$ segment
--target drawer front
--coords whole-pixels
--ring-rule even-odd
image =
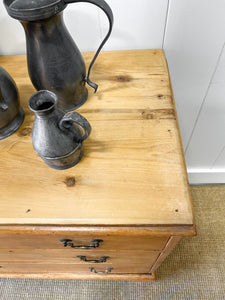
[[[87,264],[35,264],[23,263],[17,264],[19,263],[12,263],[8,264],[4,263],[0,265],[0,273],[5,275],[10,274],[10,275],[15,274],[36,274],[34,273],[43,274],[52,274],[56,273],[67,274],[71,273],[82,274],[105,274],[107,277],[107,274],[124,274],[131,273],[129,274],[142,273],[149,273],[150,269],[148,265],[141,265],[137,264],[131,265],[124,265],[118,266],[110,264],[103,265]]]
[[[64,249],[65,250],[70,249],[74,252],[78,253],[86,247],[89,251],[114,250],[142,250],[144,251],[161,250],[164,248],[169,238],[170,237],[160,237],[138,236],[99,236],[95,235],[91,236],[76,236],[71,233],[71,234],[62,235],[58,234],[13,234],[0,234],[0,249],[7,249],[11,250],[18,249]],[[101,240],[97,245],[92,240]],[[61,240],[68,240],[67,245]]]
[[[105,264],[121,265],[124,264],[126,265],[131,264],[145,264],[151,267],[156,260],[160,253],[159,251],[98,251],[97,253],[88,251],[80,251],[80,253],[74,253],[73,251],[65,249],[60,250],[56,249],[17,249],[13,250],[1,249],[0,252],[0,264],[5,262],[10,263],[53,263],[58,264],[63,263],[82,264],[86,265],[90,263],[98,265]]]

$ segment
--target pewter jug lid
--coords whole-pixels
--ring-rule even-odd
[[[67,5],[61,0],[4,0],[4,4],[10,16],[18,20],[31,21],[39,20],[47,18],[63,10]]]

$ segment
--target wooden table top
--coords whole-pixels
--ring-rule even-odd
[[[71,169],[60,171],[49,168],[33,150],[31,135],[34,115],[28,108],[28,99],[35,91],[31,84],[28,76],[25,56],[0,56],[0,65],[8,71],[16,82],[20,92],[21,104],[25,111],[26,117],[22,126],[18,131],[8,138],[0,141],[0,224],[16,224],[95,225],[193,225],[193,219],[192,206],[175,110],[166,61],[162,50],[140,50],[128,51],[102,52],[93,69],[90,79],[99,84],[99,90],[95,95],[90,88],[88,101],[77,111],[90,121],[92,128],[91,136],[84,142],[85,154],[80,163]],[[93,53],[84,53],[85,60],[88,64],[92,57]]]

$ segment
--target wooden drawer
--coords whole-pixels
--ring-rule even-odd
[[[87,251],[81,251],[79,254],[72,251],[69,251],[54,249],[49,250],[45,249],[21,249],[9,250],[5,249],[0,251],[0,264],[5,262],[10,263],[54,263],[58,264],[62,263],[83,264],[87,264],[91,261],[96,261],[96,265],[107,264],[119,265],[126,264],[145,264],[150,267],[157,259],[160,253],[159,251],[98,251],[98,253]]]
[[[62,235],[60,234],[26,234],[13,233],[9,234],[0,234],[0,249],[7,249],[11,250],[18,249],[63,249],[63,243],[59,240],[64,239],[72,240],[70,241],[74,246],[81,245],[88,246],[94,243],[90,242],[95,239],[103,240],[99,243],[99,247],[94,248],[88,251],[115,250],[144,250],[142,251],[162,250],[165,246],[169,238],[170,237],[160,237],[138,236],[110,236],[106,235],[102,236],[95,235],[91,236],[74,235],[71,233]],[[80,253],[81,249],[76,249],[68,246],[63,250],[67,251],[69,249],[76,253]]]
[[[149,273],[150,270],[149,265],[138,264],[124,265],[120,265],[107,264],[103,265],[89,264],[46,264],[40,263],[42,264],[26,263],[4,263],[0,265],[0,275],[3,274],[33,274],[37,273],[40,274],[46,274],[63,273],[67,274],[72,273],[80,274],[84,273],[88,275],[94,274],[95,272],[99,272],[104,273],[110,270],[109,274],[124,274],[131,273],[129,274],[144,273]],[[92,268],[93,271],[91,272],[90,268]]]

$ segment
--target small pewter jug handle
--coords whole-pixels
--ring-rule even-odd
[[[82,116],[78,113],[77,112],[74,112],[70,113],[66,113],[59,123],[59,127],[63,130],[66,128],[68,128],[73,124],[71,123],[75,123],[77,124],[83,128],[85,132],[83,136],[81,137],[80,142],[84,141],[89,135],[91,131],[91,127],[89,122]]]
[[[106,36],[100,45],[95,55],[90,64],[87,74],[87,76],[85,76],[84,81],[88,83],[87,84],[93,88],[94,88],[95,92],[97,91],[98,87],[98,85],[90,80],[89,78],[91,69],[97,58],[101,50],[111,34],[114,20],[113,13],[109,5],[103,0],[64,0],[65,5],[66,4],[80,2],[87,2],[93,4],[97,6],[103,10],[107,16],[109,21],[109,30]]]

